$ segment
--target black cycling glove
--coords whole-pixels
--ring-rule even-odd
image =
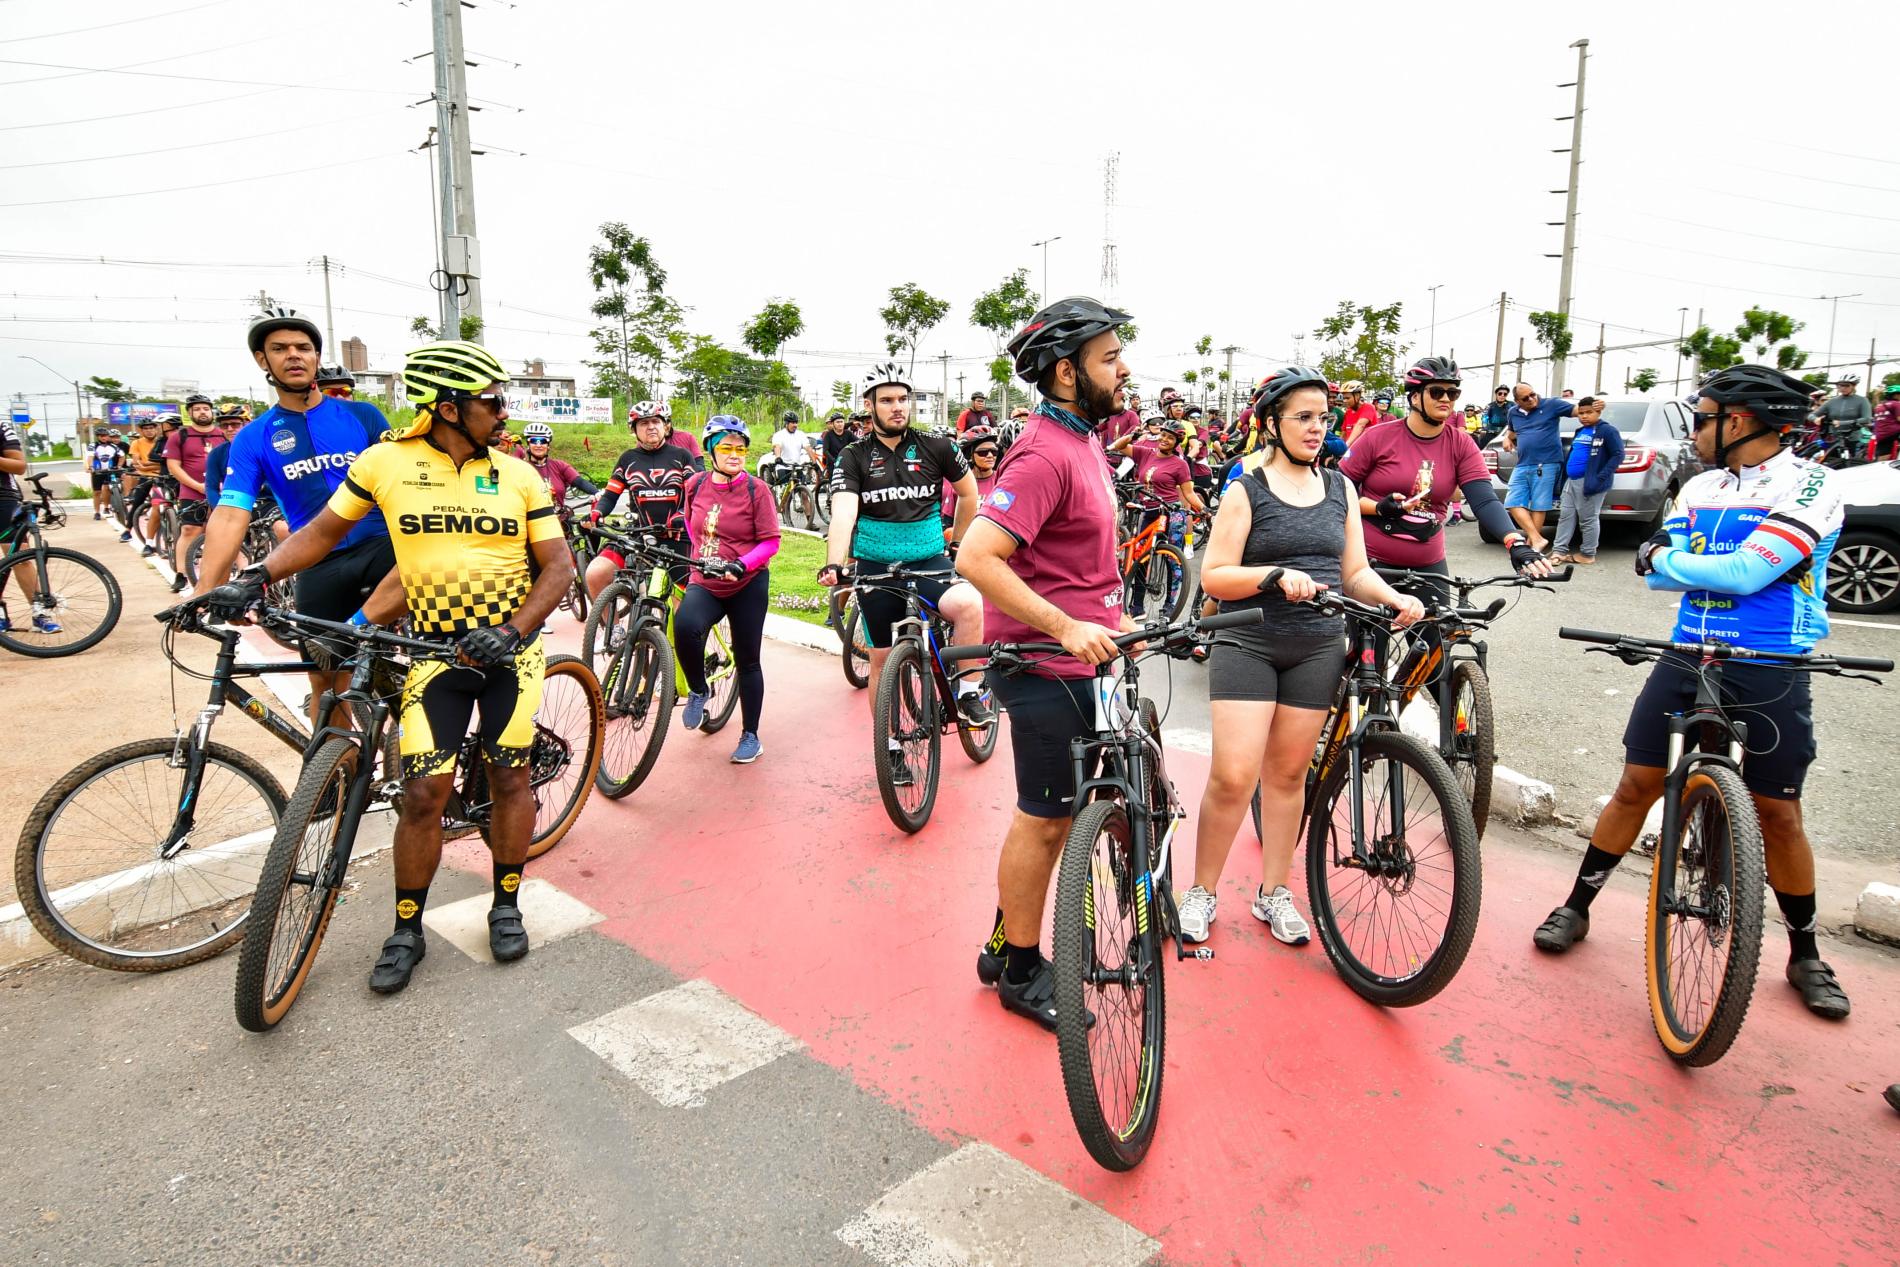
[[[206,612],[213,620],[226,621],[241,619],[254,609],[262,605],[270,578],[263,564],[258,563],[244,569],[230,582],[208,592],[203,600]]]
[[[1531,565],[1543,561],[1544,557],[1540,552],[1520,540],[1508,546],[1510,560],[1514,571],[1521,573]]]
[[[1636,576],[1647,576],[1654,570],[1650,560],[1654,550],[1670,547],[1673,543],[1668,531],[1659,530],[1637,548],[1633,561]]]
[[[736,578],[743,577],[746,571],[745,565],[737,560],[712,559],[701,562],[700,567],[702,574],[714,578]]]
[[[1390,520],[1402,519],[1407,512],[1402,498],[1396,493],[1389,493],[1377,501],[1375,509],[1376,513],[1381,519]]]
[[[457,643],[457,650],[464,660],[478,667],[492,667],[505,663],[522,643],[522,636],[512,625],[505,623],[497,626],[475,629],[463,635]]]

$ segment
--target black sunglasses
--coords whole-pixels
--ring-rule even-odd
[[[973,450],[973,456],[995,456],[998,451],[995,447],[985,446]]]
[[[1434,401],[1442,401],[1447,400],[1456,401],[1462,394],[1461,387],[1446,387],[1438,385],[1428,385],[1425,389],[1427,395]]]

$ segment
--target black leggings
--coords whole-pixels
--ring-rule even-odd
[[[674,643],[689,688],[703,695],[708,689],[705,673],[705,647],[709,630],[723,617],[730,621],[731,649],[735,659],[743,730],[754,733],[758,732],[764,692],[761,656],[764,623],[769,599],[769,569],[761,571],[736,593],[722,599],[696,583],[687,588],[674,617]]]

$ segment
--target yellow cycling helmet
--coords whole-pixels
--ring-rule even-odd
[[[510,382],[510,376],[499,360],[481,345],[468,341],[439,341],[418,347],[407,354],[400,376],[408,402],[418,410],[410,426],[400,433],[391,432],[391,438],[401,440],[426,434],[434,420],[433,406],[443,399],[476,393],[493,384]]]

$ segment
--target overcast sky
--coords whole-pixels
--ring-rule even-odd
[[[1836,359],[1900,353],[1900,164],[1894,70],[1880,59],[1900,35],[1900,5],[1150,4],[637,4],[481,0],[463,13],[477,115],[477,199],[490,347],[578,373],[588,347],[586,252],[600,222],[620,219],[651,240],[693,329],[736,345],[739,325],[769,297],[796,298],[808,327],[786,356],[810,398],[883,356],[879,309],[891,285],[912,281],[953,302],[953,316],[924,343],[974,380],[995,349],[966,319],[973,298],[1022,265],[1040,290],[1045,236],[1051,294],[1100,291],[1104,156],[1119,150],[1119,294],[1142,329],[1131,360],[1150,393],[1195,365],[1195,340],[1237,345],[1236,378],[1280,364],[1340,299],[1404,304],[1408,340],[1424,353],[1437,284],[1436,346],[1489,377],[1499,291],[1510,292],[1506,360],[1529,330],[1522,313],[1555,305],[1562,215],[1570,115],[1578,36],[1591,39],[1574,314],[1580,346],[1676,335],[1682,306],[1722,329],[1757,300],[1808,322],[1799,342],[1825,360],[1832,294],[1840,294]],[[299,10],[241,0],[0,0],[0,394],[59,392],[56,376],[110,375],[151,390],[163,377],[193,379],[214,390],[262,390],[241,338],[258,290],[322,318],[322,278],[306,261],[331,256],[336,337],[361,336],[384,367],[410,345],[408,318],[435,312],[428,160],[413,151],[432,123],[430,59],[427,0],[331,0]],[[1667,347],[1608,356],[1604,386],[1619,389],[1625,367],[1675,368]],[[1595,358],[1573,359],[1571,385],[1591,388]],[[70,419],[70,391],[49,412]]]

